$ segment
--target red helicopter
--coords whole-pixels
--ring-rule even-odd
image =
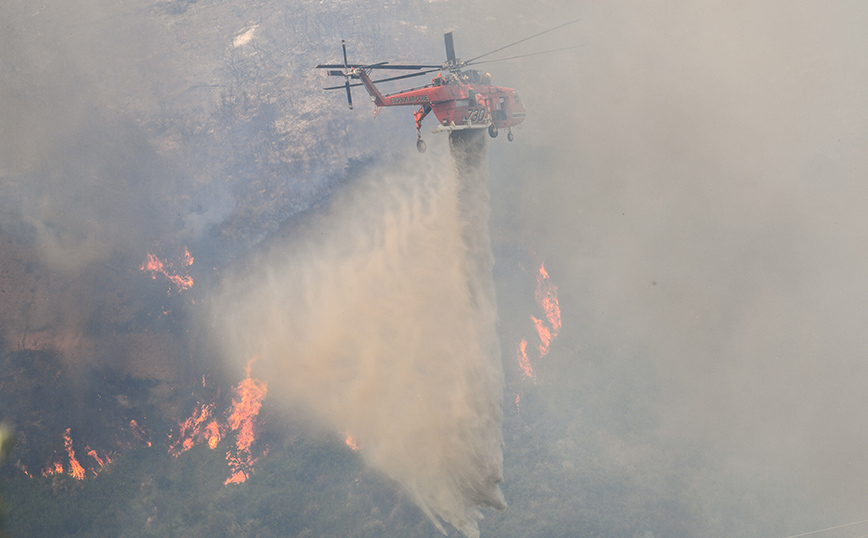
[[[319,64],[317,68],[328,69],[328,75],[344,77],[345,84],[324,88],[330,90],[345,88],[350,109],[353,108],[351,87],[364,85],[376,107],[375,118],[383,106],[420,106],[414,113],[417,135],[417,150],[424,153],[427,147],[421,136],[421,125],[424,118],[433,111],[439,123],[434,132],[474,129],[487,129],[490,136],[495,139],[501,129],[507,129],[507,140],[513,141],[512,127],[518,125],[524,120],[526,112],[516,91],[510,88],[491,85],[491,75],[482,71],[462,68],[472,65],[513,59],[576,48],[575,46],[493,60],[477,61],[485,57],[538,36],[577,22],[576,19],[465,61],[456,57],[453,42],[452,31],[444,34],[447,61],[439,65],[397,65],[386,62],[371,64],[349,64],[347,60],[346,43],[342,39],[343,64]],[[436,71],[440,71],[429,84],[387,95],[382,94],[375,84],[430,74]],[[375,80],[369,75],[375,69],[386,70],[409,70],[418,72]],[[358,79],[361,83],[350,83],[350,79]]]

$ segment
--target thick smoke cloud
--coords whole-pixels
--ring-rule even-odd
[[[803,513],[826,523],[865,519],[867,462],[860,454],[868,442],[863,416],[867,407],[864,324],[868,317],[864,294],[866,219],[864,214],[868,101],[868,51],[861,36],[868,14],[862,3],[775,2],[690,4],[610,2],[575,6],[583,20],[570,30],[570,40],[583,44],[576,54],[521,62],[502,71],[522,93],[530,115],[518,139],[542,146],[516,182],[525,198],[514,203],[563,295],[577,302],[566,324],[588,332],[580,339],[572,332],[577,351],[550,361],[552,382],[604,369],[591,361],[608,360],[609,390],[636,397],[662,421],[657,432],[686,445],[697,443],[753,495],[758,475],[783,486],[770,496],[785,505],[795,491],[810,498]],[[693,469],[700,493],[714,497],[722,474],[699,479],[704,471]],[[634,371],[650,372],[655,382],[643,389],[628,382]],[[772,528],[799,531],[782,516]],[[759,518],[774,518],[770,504],[756,510]],[[492,161],[510,158],[494,145]],[[611,426],[600,416],[596,425],[603,430]],[[593,358],[602,346],[607,359]],[[583,404],[589,405],[594,397],[588,390]],[[780,510],[792,515],[795,503]]]
[[[437,515],[470,536],[479,536],[480,507],[506,507],[498,485],[502,478],[501,432],[502,372],[494,335],[495,312],[487,231],[484,169],[460,176],[448,158],[432,153],[394,167],[378,168],[331,198],[329,209],[314,220],[301,238],[296,235],[275,242],[248,267],[227,278],[224,294],[215,301],[218,333],[223,335],[229,357],[242,363],[258,356],[253,371],[269,382],[270,394],[307,408],[341,434],[352,436],[366,461],[399,483],[438,527]],[[484,145],[476,149],[484,158]]]

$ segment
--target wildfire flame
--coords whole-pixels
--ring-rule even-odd
[[[205,437],[207,438],[209,447],[212,450],[216,448],[222,438],[222,429],[217,421],[213,421],[205,428]]]
[[[18,460],[15,465],[15,467],[22,471],[28,478],[32,478],[33,477],[31,473],[29,472],[24,464],[22,464],[20,460]]]
[[[64,471],[62,463],[58,461],[53,464],[53,465],[46,468],[42,470],[42,476],[49,476],[57,474],[63,474]]]
[[[227,459],[233,474],[226,480],[225,484],[244,482],[252,472],[254,463],[259,459],[253,457],[250,448],[255,440],[254,427],[256,418],[262,406],[262,400],[267,396],[267,386],[265,382],[257,379],[251,378],[250,373],[251,367],[257,358],[253,358],[246,367],[246,378],[235,388],[234,392],[237,399],[233,397],[233,406],[228,421],[230,428],[237,431],[235,454],[231,449],[227,453]]]
[[[550,282],[550,278],[545,269],[544,264],[541,264],[537,278],[537,287],[535,291],[535,298],[538,304],[542,309],[545,315],[545,321],[531,316],[540,339],[540,344],[538,348],[541,358],[547,354],[551,343],[556,337],[561,327],[561,317],[557,295],[557,288],[554,284]],[[544,323],[547,321],[551,328]]]
[[[72,447],[72,437],[70,433],[71,428],[67,428],[63,435],[63,445],[66,449],[66,453],[69,458],[69,474],[74,478],[80,480],[84,480],[84,469],[75,457],[75,451]],[[63,465],[59,460],[52,465],[42,470],[42,476],[50,476],[56,474],[63,474]]]
[[[141,271],[150,271],[152,279],[157,279],[157,274],[161,274],[176,286],[179,292],[186,290],[192,287],[194,283],[193,278],[185,274],[174,274],[174,270],[173,265],[148,252],[147,259],[140,268]],[[185,249],[185,254],[181,263],[186,267],[193,265],[194,258],[190,255],[189,250]]]
[[[522,339],[518,347],[518,359],[519,365],[522,369],[528,378],[535,379],[535,373],[533,369],[527,356],[526,350],[528,343],[526,340]]]
[[[134,436],[141,442],[145,443],[149,448],[152,444],[150,439],[146,437],[147,433],[144,428],[140,427],[136,420],[130,420],[130,428]]]
[[[207,437],[209,433],[206,428],[202,427],[203,423],[211,418],[214,409],[217,404],[212,402],[203,405],[195,410],[193,415],[180,424],[180,428],[179,439],[169,448],[169,452],[176,457],[190,449],[196,444],[196,439],[202,437]],[[208,437],[210,446],[210,437]],[[216,444],[212,448],[216,447]]]
[[[228,449],[226,456],[231,473],[225,484],[245,482],[252,473],[254,464],[259,460],[252,453],[251,447],[255,442],[255,422],[267,393],[267,386],[265,382],[251,377],[251,367],[256,357],[247,364],[245,379],[234,388],[231,407],[225,416],[225,421],[215,417],[216,402],[206,403],[194,409],[193,414],[184,421],[180,422],[178,437],[169,448],[169,452],[176,457],[190,449],[203,440],[207,442],[210,449],[216,449],[228,432],[237,432],[235,446]]]
[[[84,469],[77,460],[73,448],[73,444],[70,433],[71,429],[68,427],[64,434],[64,440],[65,448],[67,452],[70,464],[70,475],[77,479],[81,480],[85,478],[85,473]]]
[[[111,458],[106,454],[104,458],[100,458],[95,450],[91,449],[90,447],[86,447],[85,449],[88,455],[92,457],[96,461],[100,468],[104,467],[112,462]]]
[[[536,348],[540,359],[546,356],[561,327],[561,314],[557,294],[557,287],[552,282],[542,262],[537,273],[537,285],[534,295],[536,301],[543,313],[543,317],[530,316],[540,342]],[[519,366],[524,373],[526,377],[536,382],[536,374],[527,355],[528,340],[522,339],[517,348],[517,358]],[[516,408],[520,408],[521,392],[516,397],[515,402]]]
[[[77,458],[71,433],[71,428],[67,428],[62,436],[66,458],[69,462],[68,467],[65,467],[61,457],[41,471],[42,477],[67,474],[78,480],[85,480],[88,468],[95,476],[113,461],[108,452],[101,456],[87,444],[83,451],[94,461],[95,465],[88,460],[80,462]],[[32,478],[33,476],[20,461],[15,464],[26,476]],[[134,420],[130,423],[138,427]]]
[[[347,433],[345,441],[346,444],[351,450],[356,451],[360,450],[360,447],[353,436]]]

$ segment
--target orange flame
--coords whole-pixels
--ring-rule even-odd
[[[176,286],[179,292],[191,288],[194,283],[193,278],[187,275],[175,274],[170,273],[168,269],[172,269],[172,265],[167,262],[148,252],[147,259],[139,269],[143,271],[150,271],[152,279],[156,279],[158,273],[161,274]],[[185,248],[184,265],[188,267],[193,264],[194,259]]]
[[[130,428],[134,436],[141,442],[145,443],[149,447],[152,445],[151,440],[146,438],[147,433],[134,419],[130,421]]]
[[[535,373],[533,369],[527,356],[526,349],[528,343],[526,340],[522,339],[518,347],[518,359],[519,365],[522,369],[528,378],[535,379]]]
[[[180,429],[177,438],[169,448],[169,453],[176,457],[190,449],[202,440],[206,440],[210,449],[215,449],[230,430],[237,432],[235,446],[230,448],[226,454],[231,474],[224,484],[245,482],[253,471],[253,465],[259,460],[251,455],[251,448],[255,441],[255,422],[267,392],[266,382],[250,377],[251,366],[256,357],[248,363],[246,370],[246,378],[233,389],[232,405],[224,422],[218,418],[213,418],[216,402],[204,404],[194,410],[192,416],[179,424]],[[203,387],[206,382],[203,376]],[[188,263],[192,263],[191,256]]]
[[[551,328],[545,325],[544,321],[533,316],[531,318],[537,331],[540,341],[538,348],[541,358],[547,355],[551,343],[556,337],[561,327],[561,317],[557,295],[557,287],[550,282],[548,274],[545,269],[544,264],[541,264],[537,278],[537,287],[535,291],[535,298],[538,304],[542,309]]]
[[[87,446],[86,445],[85,450],[89,456],[90,456],[95,460],[99,467],[99,470],[95,469],[91,469],[95,476],[107,465],[112,462],[111,458],[106,454],[104,458],[100,458],[96,451]]]
[[[182,453],[192,448],[196,442],[196,438],[202,434],[208,436],[208,431],[203,432],[202,424],[210,418],[216,405],[215,402],[203,405],[195,410],[192,416],[180,423],[179,439],[169,448],[169,452],[176,457]]]
[[[351,450],[356,451],[360,450],[360,447],[353,436],[347,433],[345,441],[346,444]]]
[[[22,464],[19,459],[19,461],[17,461],[15,466],[23,472],[28,478],[32,478],[33,477],[31,473],[27,470],[26,466]]]
[[[81,463],[77,460],[71,435],[71,428],[67,428],[63,435],[64,445],[69,463],[68,474],[76,479],[81,480],[85,478],[86,472]],[[63,463],[58,459],[56,462],[42,470],[42,476],[62,475],[65,471]],[[112,461],[107,455],[104,459],[99,457],[96,452],[86,445],[85,451],[96,460],[101,468]],[[27,476],[32,476],[19,461],[18,465]],[[96,470],[92,470],[96,474]]]
[[[256,418],[262,406],[262,400],[267,396],[267,386],[265,382],[250,377],[251,366],[259,357],[254,357],[248,364],[246,368],[246,377],[234,390],[233,406],[228,421],[230,429],[237,432],[236,443],[234,454],[231,448],[227,453],[227,458],[232,474],[223,484],[243,483],[253,473],[253,466],[259,459],[252,456],[250,448],[255,441],[254,427]]]
[[[238,399],[233,398],[232,412],[228,418],[229,425],[232,430],[238,430],[237,443],[239,450],[247,450],[253,443],[255,439],[253,427],[257,416],[267,392],[267,385],[262,381],[248,377],[235,388],[235,393]]]
[[[216,421],[212,421],[205,429],[205,436],[208,440],[208,444],[210,449],[215,449],[219,443],[222,438],[222,429]]]
[[[532,316],[531,317],[537,331],[541,343],[538,346],[538,350],[541,358],[547,355],[549,347],[554,337],[553,333],[544,323],[544,321]]]
[[[77,460],[72,446],[73,444],[70,433],[71,428],[68,428],[64,434],[64,443],[70,462],[70,475],[77,479],[81,480],[85,478],[85,472],[83,468]]]
[[[557,336],[561,326],[561,315],[557,295],[557,288],[552,282],[542,262],[537,275],[537,285],[534,295],[537,303],[544,313],[542,319],[535,316],[530,316],[540,342],[537,349],[540,358],[545,357],[548,353],[551,344]],[[522,339],[518,346],[517,355],[519,366],[527,377],[536,382],[536,376],[527,354],[527,340]],[[520,401],[520,396],[516,396],[516,405],[518,408]]]
[[[96,461],[100,468],[105,467],[106,461],[99,457],[96,451],[90,448],[91,447],[86,447],[85,449],[88,455],[92,457]],[[107,458],[110,464],[111,460]]]
[[[239,470],[233,472],[230,476],[224,483],[224,485],[233,484],[239,484],[244,482],[248,479],[248,474],[244,471],[239,469]],[[230,467],[233,467],[241,465],[241,461],[236,461],[227,454],[227,459],[229,462]]]
[[[561,315],[558,302],[557,293],[557,287],[549,281],[549,276],[545,269],[544,264],[541,264],[537,278],[538,285],[535,294],[536,301],[542,308],[547,319],[553,328],[553,333],[555,337],[561,326]]]
[[[64,471],[62,463],[58,461],[51,466],[46,468],[42,470],[42,476],[49,476],[57,474],[63,474]]]

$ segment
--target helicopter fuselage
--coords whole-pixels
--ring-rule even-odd
[[[382,95],[364,69],[356,69],[353,74],[360,79],[377,107],[402,106],[416,106],[421,107],[416,111],[417,133],[421,127],[421,120],[432,110],[438,121],[436,132],[469,129],[481,129],[490,128],[495,131],[502,128],[508,129],[521,123],[525,117],[525,110],[516,91],[511,88],[495,86],[483,83],[489,76],[473,77],[480,79],[479,83],[469,82],[470,76],[462,80],[457,76],[450,73],[449,78],[438,75],[433,78],[432,83],[425,86],[388,95]]]

